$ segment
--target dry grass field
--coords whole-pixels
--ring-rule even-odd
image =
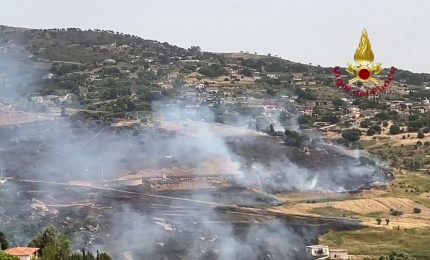
[[[430,176],[423,174],[403,170],[397,171],[396,179],[387,186],[364,191],[356,194],[318,193],[303,193],[279,194],[278,197],[290,203],[270,209],[274,211],[289,214],[308,215],[344,219],[359,219],[365,225],[363,229],[352,231],[332,231],[320,237],[320,244],[347,249],[354,259],[379,259],[379,256],[387,254],[394,250],[407,252],[417,259],[430,259]],[[391,209],[402,211],[403,215],[395,216],[391,213]],[[414,214],[414,208],[419,208],[422,212]],[[380,225],[376,222],[377,217],[382,220]],[[390,223],[385,223],[388,218]]]

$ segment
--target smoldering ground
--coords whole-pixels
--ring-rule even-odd
[[[122,229],[113,229],[108,238],[116,238],[114,243],[110,244],[110,250],[128,255],[132,255],[137,259],[307,259],[303,248],[306,244],[314,242],[317,233],[323,231],[313,227],[304,227],[292,226],[280,220],[266,220],[256,217],[243,217],[217,211],[201,205],[197,207],[194,215],[192,211],[185,213],[186,205],[175,205],[171,207],[181,207],[182,210],[176,210],[176,216],[168,215],[169,209],[158,209],[150,213],[136,214],[136,211],[126,210],[127,214],[123,217],[113,216],[110,223],[115,222],[117,227],[122,226]]]
[[[2,129],[0,139],[2,164],[8,177],[13,177],[1,191],[13,196],[1,196],[7,206],[3,210],[4,214],[0,228],[13,233],[12,241],[26,242],[46,225],[53,223],[74,234],[75,249],[85,246],[108,251],[118,259],[125,259],[124,253],[134,259],[304,259],[304,246],[314,242],[318,235],[326,230],[324,223],[320,226],[307,226],[307,220],[294,224],[281,218],[242,211],[235,206],[244,204],[243,196],[250,193],[219,189],[154,193],[140,186],[133,189],[117,186],[114,180],[129,173],[144,169],[158,169],[185,165],[198,169],[195,174],[203,173],[202,162],[215,158],[222,158],[233,163],[237,178],[232,185],[247,191],[249,187],[258,187],[260,178],[265,191],[305,190],[310,191],[340,191],[359,186],[348,187],[352,177],[367,183],[374,166],[353,165],[349,158],[347,163],[341,161],[346,157],[335,159],[332,154],[326,170],[312,168],[311,159],[295,149],[287,148],[280,139],[259,134],[233,135],[217,133],[213,123],[214,117],[209,109],[201,109],[198,113],[178,107],[160,108],[155,113],[167,118],[172,115],[181,130],[177,131],[161,127],[121,129],[89,122],[59,120],[51,122]],[[261,200],[247,196],[246,204],[262,206]],[[14,226],[21,226],[22,232],[12,232]],[[339,161],[340,166],[332,166],[331,161]],[[22,220],[14,225],[11,219]],[[30,218],[33,223],[22,224]],[[152,197],[147,195],[161,195],[164,197]],[[203,118],[205,122],[194,122]]]

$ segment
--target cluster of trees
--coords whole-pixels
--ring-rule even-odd
[[[290,118],[288,114],[285,110],[282,110],[280,113],[278,118],[281,123],[284,123]]]
[[[304,135],[301,135],[299,132],[295,131],[285,130],[284,134],[285,134],[284,140],[287,145],[296,146],[301,146],[307,139],[308,138]]]
[[[53,226],[50,226],[45,229],[43,233],[36,237],[32,239],[28,246],[40,248],[40,252],[41,260],[109,260],[112,258],[106,253],[99,253],[97,250],[96,256],[90,252],[86,252],[83,248],[82,252],[72,252],[71,247],[71,241],[69,237],[61,233]],[[3,250],[9,247],[9,244],[6,238],[2,232],[0,232],[0,239],[1,249]],[[13,257],[3,253],[0,253],[0,260],[19,260],[19,258]]]
[[[226,70],[218,64],[212,64],[210,65],[199,69],[199,73],[200,73],[206,76],[213,77],[217,77],[228,74],[227,73]]]
[[[430,98],[430,90],[422,90],[422,89],[418,91],[416,90],[411,90],[409,93],[408,97],[413,100],[417,101],[421,100],[425,98]]]
[[[17,257],[13,256],[11,256],[3,252],[0,252],[0,260],[21,260]]]
[[[346,107],[348,104],[348,103],[341,99],[335,99],[332,101],[335,108],[337,111],[340,108]]]
[[[400,126],[396,125],[395,126],[394,124],[390,126],[389,133],[392,135],[396,135],[401,133],[401,129]]]
[[[335,124],[340,122],[341,121],[340,117],[336,114],[332,112],[327,111],[321,115],[318,119],[319,121],[326,122],[331,124]]]
[[[427,132],[430,127],[430,114],[415,114],[408,117],[407,126],[408,132],[416,132],[420,130],[421,129],[428,129],[426,130]]]
[[[380,218],[376,218],[377,224],[380,225],[381,225],[382,221],[382,219]],[[385,220],[386,221],[386,225],[388,225],[390,221],[387,217]]]
[[[405,168],[409,169],[410,170],[415,171],[421,169],[423,167],[423,163],[418,159],[410,158],[405,158],[404,161]]]
[[[255,81],[257,83],[264,83],[268,84],[272,86],[273,85],[279,85],[281,84],[281,80],[278,78],[270,78],[266,76],[263,76],[262,78]]]
[[[299,99],[310,100],[317,100],[317,96],[309,89],[303,90],[301,88],[297,87],[295,89],[295,93],[298,97]]]
[[[380,255],[379,260],[416,260],[416,258],[410,257],[408,253],[396,251],[394,251],[387,255],[381,256]]]
[[[382,120],[391,120],[395,121],[399,120],[399,115],[397,111],[388,110],[390,111],[385,111],[378,113],[374,116],[375,119],[379,121]]]
[[[253,72],[248,68],[244,68],[240,70],[240,73],[247,77],[251,77],[253,76]]]
[[[269,58],[257,59],[240,59],[240,64],[243,66],[254,69],[261,72],[263,67],[266,72],[284,72],[282,73],[291,72],[305,72],[309,71],[309,66],[304,64],[294,63],[289,62],[275,57],[267,57]]]
[[[373,125],[369,127],[366,133],[367,135],[372,136],[376,134],[380,134],[382,130],[382,128],[378,125]]]
[[[355,129],[347,129],[343,131],[342,132],[342,136],[346,141],[351,142],[355,142],[359,141],[362,134],[362,131],[358,129],[354,128]]]
[[[364,110],[365,109],[376,109],[387,110],[388,108],[389,107],[385,104],[382,104],[378,102],[370,100],[364,99],[355,99],[353,103],[353,105],[358,105],[359,108]]]
[[[0,249],[3,250],[7,249],[9,247],[9,243],[4,233],[0,231]]]

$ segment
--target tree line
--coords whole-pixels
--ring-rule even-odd
[[[28,245],[30,247],[35,247],[40,248],[39,255],[41,260],[110,260],[111,258],[107,253],[98,251],[94,254],[84,249],[80,252],[72,252],[71,245],[71,241],[70,237],[60,232],[53,226],[48,226],[40,235],[33,238]],[[0,232],[0,246],[2,250],[9,248],[9,243],[4,233]],[[8,255],[4,252],[0,252],[0,260],[19,260],[19,258]]]

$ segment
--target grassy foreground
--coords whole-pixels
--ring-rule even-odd
[[[430,259],[430,228],[426,228],[401,230],[392,230],[384,228],[364,228],[364,229],[352,231],[331,231],[320,238],[320,243],[334,247],[347,248],[349,253],[353,255],[368,255],[372,257],[372,259],[378,259],[379,256],[388,254],[394,250],[400,250],[408,253],[412,256],[418,259]]]
[[[333,247],[346,248],[349,254],[354,255],[368,256],[363,259],[379,259],[379,256],[388,254],[394,250],[406,252],[411,256],[417,259],[430,259],[430,227],[424,225],[420,227],[409,228],[405,228],[405,224],[400,224],[400,230],[395,229],[397,224],[391,224],[390,228],[382,224],[384,226],[369,226],[360,230],[350,231],[332,231],[320,237],[320,244],[325,244]],[[423,174],[411,172],[404,174],[396,174],[396,179],[389,186],[384,189],[385,193],[378,195],[382,197],[395,198],[408,198],[424,206],[430,207],[430,176]],[[381,216],[382,218],[389,217],[392,221],[396,220],[386,212],[382,214],[375,214],[378,212],[373,212],[370,214],[361,214],[357,212],[349,212],[345,210],[332,209],[326,208],[315,208],[311,212],[324,215],[340,216],[341,215],[349,217],[376,217]],[[415,223],[419,220],[428,221],[428,214],[423,213],[419,214],[406,214],[409,216],[403,216],[399,219],[406,219]]]

